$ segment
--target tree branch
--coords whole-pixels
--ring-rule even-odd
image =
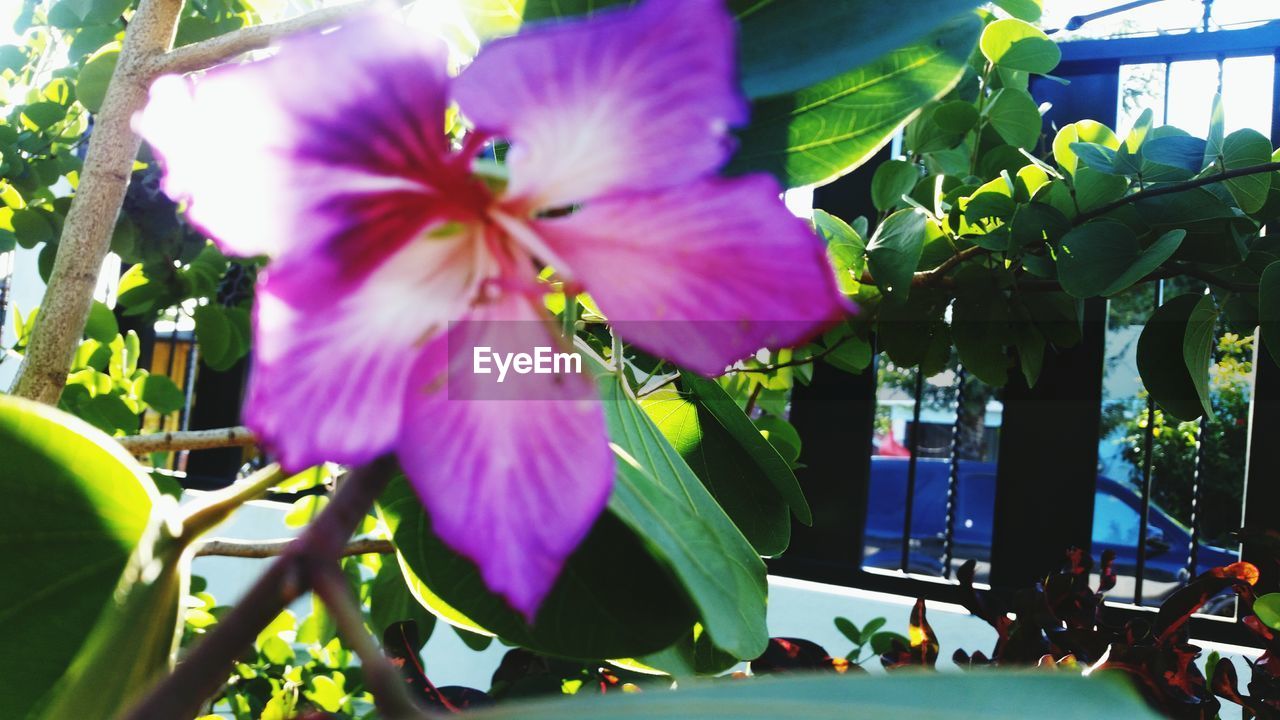
[[[1143,190],[1107,204],[1088,212],[1079,214],[1075,221],[1077,225],[1104,215],[1112,211],[1141,200],[1185,191],[1239,177],[1276,171],[1280,171],[1280,162],[1270,162],[1263,164],[1230,170],[1186,181]]]
[[[259,634],[281,611],[313,585],[318,567],[335,561],[341,556],[347,541],[389,481],[395,468],[394,462],[385,458],[353,470],[338,487],[328,505],[294,542],[285,549],[213,631],[197,644],[186,658],[124,717],[128,720],[150,720],[156,718],[190,718],[196,715],[204,701],[224,683],[235,661]]]
[[[962,262],[977,256],[991,253],[986,249],[976,245],[957,252],[932,269],[913,273],[911,287],[952,287],[955,283],[945,275]],[[874,278],[869,272],[865,272],[858,281],[863,284],[876,285]]]
[[[94,292],[141,141],[131,128],[131,117],[145,105],[152,76],[152,59],[170,48],[183,0],[142,0],[131,19],[117,66],[94,124],[77,190],[66,217],[54,264],[35,327],[11,394],[49,404],[57,402],[90,310]]]
[[[212,556],[260,559],[282,555],[292,542],[292,538],[265,540],[249,540],[212,538],[198,545],[195,555],[199,557],[208,557]],[[341,557],[368,554],[390,554],[396,552],[393,544],[388,540],[377,538],[358,538],[350,541],[340,551]]]
[[[336,563],[330,562],[316,569],[314,576],[314,591],[329,611],[343,640],[360,658],[365,683],[373,694],[381,716],[387,720],[414,720],[427,718],[411,697],[406,684],[366,629],[362,611],[343,572]]]
[[[248,52],[264,49],[280,39],[289,35],[332,27],[349,17],[377,5],[376,0],[362,0],[347,4],[319,9],[291,19],[273,23],[247,27],[205,40],[173,49],[156,59],[154,70],[156,74],[182,74],[206,69],[229,61]]]
[[[257,437],[251,430],[242,426],[225,428],[191,431],[179,431],[120,437],[116,440],[130,453],[136,455],[158,452],[252,446],[257,444]]]

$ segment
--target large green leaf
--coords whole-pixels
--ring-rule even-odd
[[[890,209],[902,202],[901,196],[910,193],[920,179],[920,173],[917,165],[903,160],[890,160],[881,164],[877,167],[873,176],[871,190],[873,205],[882,212]]]
[[[943,23],[980,3],[969,0],[917,0],[910,13],[903,14],[894,4],[868,0],[729,0],[729,7],[739,22],[739,70],[743,88],[750,99],[789,93],[829,79],[852,68],[859,67],[940,27]],[[481,36],[512,33],[519,24],[512,22],[512,13],[522,11],[525,20],[542,20],[587,15],[615,6],[635,4],[636,0],[464,0],[463,9]]]
[[[64,673],[110,599],[131,552],[147,524],[157,493],[142,468],[108,437],[77,419],[47,407],[0,395],[0,531],[4,549],[0,567],[0,631],[6,650],[0,657],[0,718],[23,718]]]
[[[1128,226],[1109,220],[1100,220],[1077,227],[1063,237],[1057,263],[1058,276],[1064,290],[1076,298],[1108,297],[1123,291],[1156,269],[1176,252],[1186,234],[1183,230],[1169,231],[1144,250]]]
[[[926,104],[949,91],[962,76],[981,26],[977,16],[966,16],[947,24],[944,28],[914,44],[883,55],[854,70],[797,91],[754,103],[751,123],[740,132],[741,147],[729,166],[730,173],[766,171],[776,175],[785,186],[793,187],[829,181],[852,170],[886,144],[896,131]],[[789,3],[779,2],[775,7],[785,7]],[[833,8],[847,3],[830,3]]]
[[[865,258],[866,240],[851,226],[839,218],[819,209],[815,209],[813,216],[815,228],[826,243],[828,258],[836,272],[837,284],[843,293],[852,295],[858,292],[866,265]]]
[[[552,655],[584,659],[633,656],[661,650],[681,639],[697,619],[685,595],[634,534],[610,514],[604,514],[566,564],[531,628],[504,600],[487,589],[474,563],[452,551],[435,535],[416,495],[403,479],[397,479],[379,500],[379,510],[390,527],[409,589],[424,606],[445,621],[473,632],[498,634],[503,640]]]
[[[671,385],[643,397],[642,406],[664,435],[679,452],[760,555],[775,556],[785,551],[790,539],[790,516],[787,505],[780,494],[725,430],[696,399]],[[759,432],[752,428],[752,432],[766,444]]]
[[[913,275],[919,264],[923,249],[926,219],[922,212],[912,209],[895,212],[881,223],[867,246],[867,262],[871,273],[881,291],[889,298],[904,300],[909,296]]]
[[[580,720],[603,718],[646,720],[732,718],[736,720],[846,720],[850,718],[910,718],[914,720],[1022,720],[1035,717],[1052,717],[1056,720],[1098,720],[1104,718],[1154,720],[1158,717],[1127,684],[1102,674],[1088,678],[1066,673],[992,671],[977,673],[904,673],[887,675],[813,675],[784,678],[757,678],[690,686],[674,691],[660,691],[508,704],[470,713],[477,720]]]
[[[617,377],[602,374],[600,382],[611,439],[619,459],[615,490],[609,502],[610,511],[650,543],[679,579],[700,611],[701,621],[716,645],[740,658],[753,658],[765,649],[768,636],[765,618],[766,588],[764,563],[683,459],[644,412]]]
[[[910,12],[903,13],[900,5],[874,0],[730,0],[741,24],[739,63],[744,90],[752,98],[781,95],[825,81],[852,68],[862,66],[943,26],[944,22],[975,6],[976,2],[961,0],[914,0]]]
[[[1192,420],[1211,410],[1207,391],[1209,358],[1212,349],[1213,327],[1216,316],[1212,298],[1206,295],[1186,294],[1171,299],[1155,311],[1142,331],[1137,348],[1137,366],[1145,388],[1166,413],[1180,420]]]

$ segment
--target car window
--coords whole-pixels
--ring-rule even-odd
[[[1113,495],[1099,494],[1096,498],[1095,505],[1093,535],[1093,542],[1136,546],[1139,530],[1139,514],[1136,509]]]

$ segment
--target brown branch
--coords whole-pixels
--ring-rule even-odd
[[[988,254],[992,251],[978,246],[973,246],[957,252],[932,269],[913,273],[911,287],[954,287],[954,281],[945,275],[962,262],[980,255]],[[873,285],[877,284],[873,276],[868,272],[864,272],[858,282],[864,284]]]
[[[341,556],[348,539],[363,519],[391,478],[395,465],[390,459],[383,459],[353,470],[338,487],[328,505],[294,542],[287,547],[216,627],[195,646],[183,661],[124,717],[128,720],[150,720],[156,718],[188,718],[196,716],[201,706],[225,681],[236,659],[249,647],[260,632],[285,608],[313,585],[319,567],[333,563]]]
[[[130,21],[119,59],[94,125],[76,193],[65,220],[52,271],[32,336],[11,393],[51,405],[56,402],[64,385],[70,364],[88,318],[97,281],[140,145],[140,138],[131,130],[131,119],[146,103],[154,58],[170,48],[183,0],[142,0]]]
[[[1270,162],[1263,164],[1230,170],[1186,181],[1140,191],[1104,205],[1091,211],[1078,215],[1075,221],[1077,225],[1104,215],[1112,211],[1141,200],[1185,191],[1239,177],[1275,171],[1280,171],[1280,162]]]
[[[257,437],[251,430],[242,426],[216,429],[191,431],[179,431],[120,437],[116,439],[130,454],[139,455],[155,452],[162,452],[252,446],[257,444]]]
[[[801,366],[814,363],[831,354],[845,343],[852,339],[852,336],[845,336],[831,346],[826,348],[819,352],[806,357],[789,361],[756,367],[738,368],[730,369],[730,373],[766,373],[786,368]]]
[[[199,557],[227,557],[261,559],[282,555],[292,542],[292,538],[268,540],[250,540],[211,538],[198,546],[195,555]],[[377,538],[358,538],[350,541],[341,550],[341,557],[369,554],[390,554],[396,552],[393,544],[388,540]]]
[[[205,40],[173,49],[156,59],[156,74],[182,74],[206,69],[232,60],[246,53],[267,48],[280,39],[289,35],[328,28],[339,24],[345,19],[377,5],[376,0],[363,0],[342,5],[319,9],[291,19],[273,23],[247,27]]]
[[[313,577],[314,591],[329,611],[346,646],[352,649],[361,660],[362,677],[374,697],[380,716],[389,720],[424,720],[428,717],[415,703],[408,691],[408,686],[366,629],[362,611],[342,570],[336,563],[331,562],[318,567]]]

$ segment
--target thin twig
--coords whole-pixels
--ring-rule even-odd
[[[142,455],[146,453],[251,446],[257,443],[256,435],[246,427],[235,427],[190,431],[179,431],[120,437],[118,441],[126,450],[135,455]]]
[[[957,252],[932,269],[913,273],[911,287],[928,287],[949,288],[954,286],[953,280],[945,275],[962,262],[977,256],[990,253],[991,251],[978,246],[972,246]],[[877,284],[873,276],[867,271],[858,279],[861,284],[873,285]]]
[[[189,718],[195,716],[206,699],[216,692],[231,671],[234,662],[277,615],[312,586],[316,563],[332,562],[340,557],[348,539],[363,519],[391,478],[395,465],[388,458],[352,470],[345,482],[340,483],[330,502],[303,532],[266,570],[243,597],[212,631],[193,647],[189,655],[137,705],[123,717],[127,720],[151,720],[155,718]]]
[[[290,538],[264,540],[250,540],[219,538],[212,538],[199,545],[195,554],[199,557],[221,557],[252,558],[256,559],[280,556],[294,540]],[[341,550],[342,557],[369,554],[390,554],[395,552],[395,547],[389,540],[378,538],[358,538],[350,541]]]
[[[380,715],[388,720],[412,720],[428,717],[415,703],[408,691],[408,687],[366,629],[362,611],[345,576],[337,564],[332,561],[314,568],[313,579],[314,591],[329,611],[346,646],[354,651],[361,661],[362,675],[369,690],[373,693]]]
[[[289,35],[332,27],[347,18],[377,5],[376,0],[362,0],[358,2],[319,9],[285,21],[247,27],[208,39],[173,49],[157,59],[154,68],[157,74],[182,74],[206,69],[232,60],[246,53],[267,48],[280,39]]]
[[[1077,216],[1075,221],[1077,225],[1104,215],[1112,211],[1141,200],[1164,195],[1173,194],[1239,177],[1269,172],[1280,171],[1280,162],[1271,162],[1263,164],[1234,169],[1177,183],[1142,190]]]
[[[853,336],[845,336],[833,345],[807,357],[784,362],[756,367],[733,368],[728,372],[735,373],[767,373],[786,368],[801,366],[814,363],[831,354],[845,343],[851,340]]]

